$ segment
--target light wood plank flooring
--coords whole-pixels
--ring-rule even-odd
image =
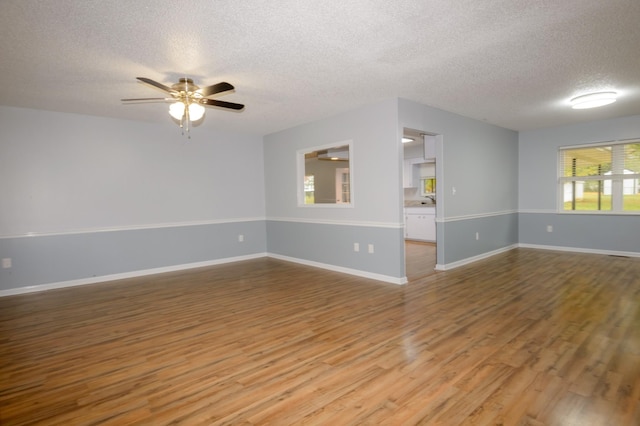
[[[518,249],[464,267],[411,280],[403,287],[266,258],[187,271],[38,293],[0,298],[0,425],[121,425],[125,424],[246,425],[363,425],[640,425],[640,259]]]
[[[430,275],[435,273],[436,259],[436,247],[435,243],[426,242],[422,242],[407,240],[405,243],[405,257],[406,275],[409,280],[413,280]]]

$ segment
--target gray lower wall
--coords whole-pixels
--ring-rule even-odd
[[[516,212],[489,216],[442,222],[437,224],[437,264],[444,266],[510,247],[518,243],[519,237],[519,216]],[[476,232],[480,234],[476,241]]]
[[[322,263],[395,278],[404,278],[404,230],[400,228],[340,225],[286,221],[267,221],[268,253],[314,262]],[[360,243],[360,252],[353,252],[354,243]],[[374,244],[374,254],[368,253],[368,244]]]
[[[11,257],[13,265],[8,269],[0,269],[0,291],[162,268],[268,253],[395,278],[404,278],[403,229],[391,227],[359,226],[274,220],[259,220],[226,223],[42,236],[7,238],[0,239],[0,257]],[[574,215],[550,213],[505,213],[485,217],[467,218],[437,223],[438,243],[438,264],[445,267],[520,244],[640,255],[640,217],[633,215]],[[367,253],[368,244],[374,244],[374,254]],[[353,243],[360,243],[360,252],[353,251]],[[547,232],[547,225],[553,226],[553,232]],[[237,241],[240,234],[244,236],[244,242]],[[477,231],[480,239],[474,239]]]
[[[0,238],[0,257],[12,258],[12,268],[0,270],[0,290],[6,290],[131,272],[252,255],[266,252],[266,232],[264,220],[141,229],[10,238]],[[244,235],[244,242],[238,242],[238,234]]]
[[[598,251],[607,251],[623,253],[636,253],[640,256],[640,216],[634,215],[565,214],[550,213],[521,213],[519,221],[519,243],[525,244]],[[547,232],[547,225],[552,225],[553,232]]]

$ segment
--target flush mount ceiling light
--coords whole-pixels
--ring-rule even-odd
[[[570,102],[573,109],[585,109],[598,107],[610,104],[616,101],[617,97],[617,93],[612,91],[608,91],[606,92],[600,92],[583,95],[573,98]]]
[[[402,143],[406,143],[413,142],[414,140],[413,138],[403,137],[402,139]]]
[[[190,138],[189,131],[192,122],[200,120],[204,115],[205,110],[204,106],[212,106],[234,110],[238,111],[243,109],[245,105],[211,99],[209,97],[227,92],[233,92],[234,88],[230,83],[223,82],[210,86],[202,88],[194,84],[192,79],[186,78],[180,78],[178,83],[174,84],[170,87],[147,78],[141,77],[137,77],[138,80],[161,90],[171,97],[153,98],[121,99],[125,102],[172,102],[169,108],[169,113],[174,119],[178,120],[180,125]]]

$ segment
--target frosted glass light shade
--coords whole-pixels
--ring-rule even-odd
[[[181,120],[184,114],[185,108],[185,104],[181,102],[177,102],[170,105],[169,110],[170,115],[177,120]]]
[[[200,120],[203,116],[205,111],[205,109],[202,105],[198,104],[193,104],[193,103],[189,105],[189,117],[191,121],[196,121]]]
[[[593,108],[610,104],[616,101],[617,97],[617,92],[599,92],[580,96],[573,98],[570,102],[573,109],[584,109]]]

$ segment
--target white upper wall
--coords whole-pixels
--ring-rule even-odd
[[[194,128],[191,140],[182,137],[179,127],[167,120],[167,125],[0,106],[0,236],[17,236],[29,233],[56,233],[126,227],[146,226],[265,217],[262,137],[219,132]]]
[[[587,144],[591,143],[640,138],[640,115],[619,118],[522,132],[519,135],[519,210],[526,212],[557,212],[557,180],[558,148],[562,146]]]
[[[399,159],[401,148],[397,125],[397,100],[393,99],[365,106],[349,112],[265,136],[265,169],[267,217],[273,219],[350,222],[385,224],[398,226],[404,221],[400,215],[402,195],[401,171]],[[353,208],[343,208],[298,206],[296,154],[298,150],[330,144],[342,144],[352,140],[353,146],[351,165],[353,181]]]
[[[404,99],[399,99],[399,128],[409,128],[430,133],[442,135],[442,145],[437,147],[438,156],[436,166],[436,176],[438,180],[438,214],[447,218],[501,212],[517,211],[518,194],[518,133],[510,130]]]

